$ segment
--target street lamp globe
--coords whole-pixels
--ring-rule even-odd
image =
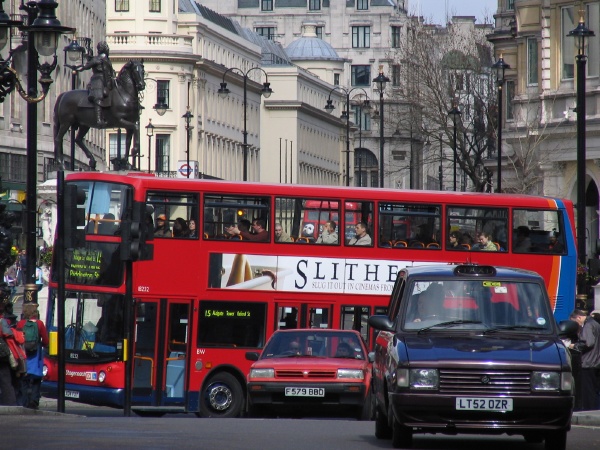
[[[264,83],[263,84],[263,88],[261,91],[263,97],[268,98],[270,97],[273,92],[271,88],[270,87],[270,83],[266,82]]]
[[[327,101],[326,105],[324,108],[328,113],[332,113],[335,108],[335,107],[333,104],[333,100],[329,98]]]
[[[230,94],[230,90],[227,88],[227,84],[226,82],[222,82],[221,84],[220,82],[220,87],[218,90],[218,94],[221,98],[225,98],[226,97]]]
[[[69,44],[63,49],[65,56],[65,60],[71,65],[75,65],[83,61],[83,55],[85,51],[84,47],[79,44],[76,38],[71,40]]]

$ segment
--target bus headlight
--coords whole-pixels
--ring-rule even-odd
[[[103,384],[106,378],[106,373],[104,371],[100,371],[98,375],[98,381]]]
[[[411,389],[428,389],[430,390],[437,389],[439,384],[439,373],[437,369],[411,369],[409,374],[410,386]]]
[[[43,377],[46,377],[48,374],[48,366],[45,364],[44,363],[42,371]]]
[[[531,379],[531,387],[532,391],[558,391],[561,384],[561,380],[560,373],[556,372],[533,372]]]
[[[270,368],[265,368],[267,369],[251,369],[250,374],[250,378],[274,378],[274,369]]]

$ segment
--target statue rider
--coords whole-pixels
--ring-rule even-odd
[[[90,59],[85,65],[78,66],[75,70],[80,71],[92,69],[92,76],[88,88],[88,99],[94,105],[98,127],[102,128],[106,126],[102,110],[102,102],[109,94],[113,87],[115,74],[111,63],[109,59],[109,45],[104,41],[97,43],[97,50],[98,54]]]

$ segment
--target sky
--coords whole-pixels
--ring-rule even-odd
[[[484,18],[488,17],[488,23],[493,23],[493,14],[497,11],[498,0],[408,0],[407,5],[410,14],[420,15],[424,17],[428,23],[438,24],[442,25],[446,23],[446,10],[449,17],[454,15],[461,16],[475,16],[478,23],[484,23]]]

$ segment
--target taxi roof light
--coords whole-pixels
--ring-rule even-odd
[[[459,275],[482,276],[496,276],[496,270],[493,266],[481,265],[468,264],[464,264],[456,267],[454,270],[455,275]]]

